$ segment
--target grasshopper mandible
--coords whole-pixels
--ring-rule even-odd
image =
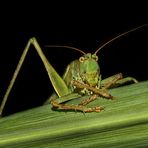
[[[63,77],[60,76],[52,66],[47,59],[42,50],[38,42],[34,37],[30,39],[29,40],[24,50],[16,68],[13,75],[0,107],[0,114],[1,116],[8,97],[14,84],[27,54],[30,48],[30,45],[33,45],[38,54],[42,61],[48,74],[50,80],[54,88],[55,92],[49,98],[46,102],[51,103],[51,104],[55,109],[60,110],[74,110],[85,112],[99,112],[104,109],[103,108],[99,106],[95,107],[87,107],[86,105],[88,104],[99,97],[107,98],[108,99],[113,99],[112,95],[108,93],[107,89],[124,84],[124,83],[131,82],[137,83],[138,82],[135,78],[131,77],[129,77],[123,78],[121,73],[112,76],[108,78],[102,80],[101,78],[100,69],[98,62],[98,57],[97,55],[98,51],[110,43],[119,38],[127,34],[143,27],[148,26],[148,24],[144,24],[144,25],[134,28],[115,37],[104,44],[95,51],[96,52],[92,54],[90,53],[86,53],[79,49],[73,47],[65,46],[55,46],[49,45],[49,47],[60,47],[71,48],[78,51],[82,54],[84,54],[77,60],[73,61],[68,65]],[[86,99],[81,102],[77,105],[71,105],[65,103],[73,99],[77,99],[86,95],[90,97]]]

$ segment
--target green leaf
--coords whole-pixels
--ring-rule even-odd
[[[51,110],[51,106],[47,105],[36,108],[26,111],[22,112],[6,117],[0,119],[0,147],[7,148],[32,148],[59,147],[57,148],[66,147],[102,147],[121,147],[148,147],[148,81],[138,83],[113,89],[109,92],[117,98],[114,100],[99,99],[91,103],[91,106],[98,105],[105,106],[105,110],[100,113],[91,113],[71,112],[55,111]]]

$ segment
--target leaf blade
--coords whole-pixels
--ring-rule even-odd
[[[117,97],[117,100],[112,101],[101,99],[94,102],[90,105],[95,105],[99,103],[99,105],[105,105],[105,110],[100,113],[91,113],[85,114],[78,112],[64,112],[52,111],[50,105],[46,105],[38,108],[33,109],[23,112],[15,114],[9,117],[6,117],[0,120],[0,146],[7,147],[47,147],[99,147],[97,146],[106,147],[137,147],[143,145],[148,146],[147,142],[148,136],[148,98],[148,81],[126,86],[110,90],[111,94]]]

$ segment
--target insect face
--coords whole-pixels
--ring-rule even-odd
[[[99,57],[95,54],[87,53],[89,54],[83,54],[85,55],[79,58],[80,64],[80,74],[83,80],[83,82],[84,82],[90,85],[91,86],[97,86],[100,73],[100,69],[98,63],[97,64],[98,58]]]

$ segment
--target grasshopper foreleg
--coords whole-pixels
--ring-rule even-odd
[[[75,86],[80,89],[84,89],[84,88],[91,91],[95,94],[101,97],[109,99],[112,99],[115,98],[104,89],[100,89],[93,87],[89,86],[88,84],[84,84],[76,80],[73,80],[71,83]]]

